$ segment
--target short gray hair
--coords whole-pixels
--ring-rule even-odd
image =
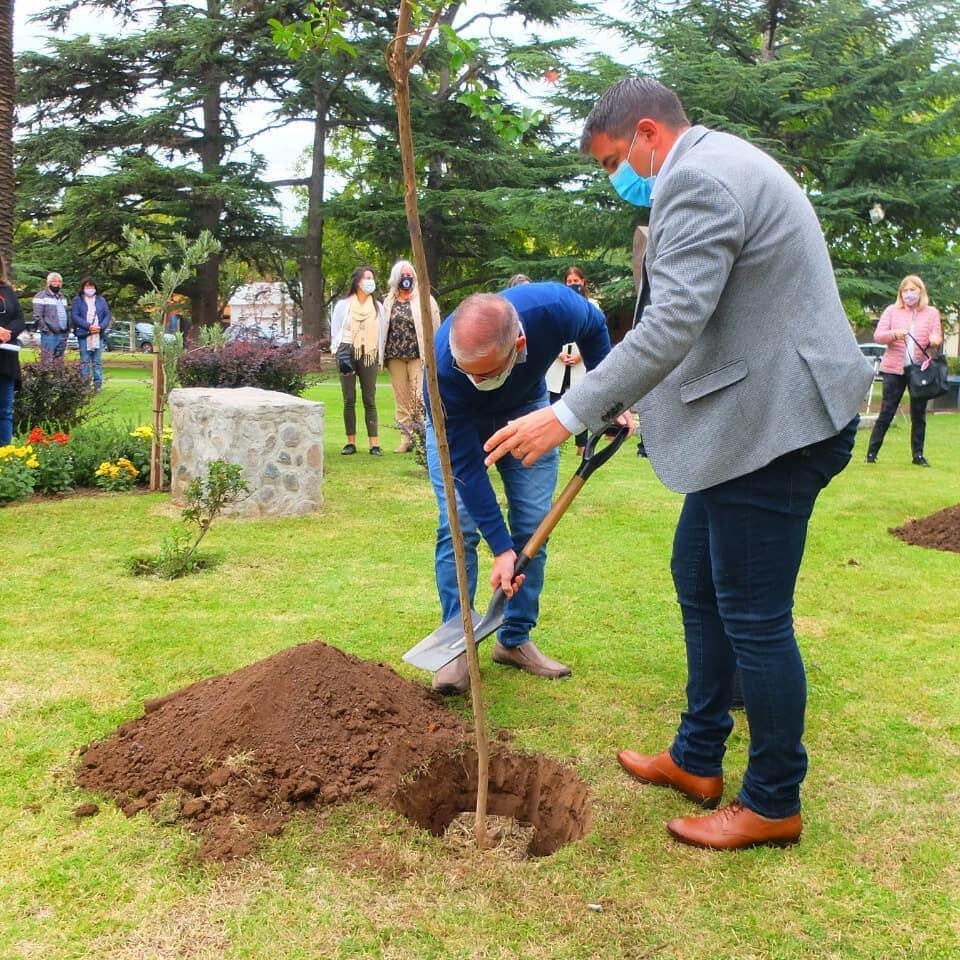
[[[413,275],[414,285],[416,285],[417,279],[417,274],[413,264],[406,260],[399,260],[393,266],[389,275],[388,284],[390,290],[394,292],[398,289],[402,268],[408,268]]]
[[[520,333],[519,317],[513,304],[499,294],[479,293],[466,298],[455,310],[451,324],[450,337],[450,349],[455,359],[460,362],[470,362],[484,356],[494,348],[498,354],[504,353],[512,347]]]
[[[57,272],[49,272],[46,279],[48,285],[52,280],[57,279],[61,280],[63,279],[61,274]]]
[[[589,155],[591,142],[596,134],[601,133],[620,139],[631,137],[638,121],[644,118],[652,119],[674,129],[689,127],[689,121],[676,93],[655,79],[644,77],[630,77],[622,80],[607,89],[594,106],[586,119],[580,142],[580,155]]]

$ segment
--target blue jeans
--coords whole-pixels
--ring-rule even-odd
[[[806,697],[805,672],[794,632],[792,613],[796,580],[804,550],[807,527],[817,495],[850,461],[859,417],[837,435],[781,457],[762,469],[686,497],[676,531],[671,566],[683,618],[688,668],[687,705],[670,752],[676,764],[696,775],[713,776],[721,773],[726,740],[733,726],[730,710],[735,670],[739,666],[750,734],[749,758],[738,799],[747,807],[767,818],[794,816],[800,809],[799,787],[807,770],[807,755],[802,743]]]
[[[523,467],[520,461],[509,455],[500,460],[496,465],[504,484],[508,506],[507,521],[515,549],[518,554],[550,509],[557,478],[559,454],[554,450],[542,457],[530,468]],[[437,538],[435,554],[435,570],[443,622],[460,615],[460,607],[455,558],[447,513],[445,492],[433,425],[427,422],[426,437],[428,470],[439,507]],[[529,632],[537,624],[540,594],[543,586],[547,552],[545,545],[527,565],[523,587],[505,603],[503,624],[498,633],[498,639],[505,647],[518,647],[529,640]],[[464,541],[470,601],[474,600],[477,584],[479,530],[457,494],[457,510]]]
[[[94,389],[98,392],[102,389],[102,365],[103,343],[102,338],[99,347],[94,350],[87,350],[87,337],[78,337],[78,342],[81,361],[81,375],[84,380],[89,382],[91,378],[91,365],[93,372]]]
[[[52,333],[41,332],[41,362],[47,362],[53,360],[61,359],[65,356],[66,345],[68,337],[67,333],[56,334]]]
[[[13,430],[13,417],[15,381],[13,377],[0,375],[0,446],[8,445],[12,442]]]

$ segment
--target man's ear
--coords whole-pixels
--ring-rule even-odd
[[[518,337],[516,343],[516,348],[518,352],[524,349],[526,345],[527,341],[526,335],[521,333]]]

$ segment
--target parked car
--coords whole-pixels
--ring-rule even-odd
[[[128,351],[131,349],[130,344],[130,323],[126,321],[120,321],[113,319],[104,338],[104,347],[106,351]]]
[[[883,344],[871,342],[857,344],[863,354],[873,365],[875,379],[880,379],[879,368],[881,360],[886,348]]]
[[[152,353],[154,348],[154,325],[146,322],[141,322],[136,324],[136,339],[137,349],[142,352],[148,353]],[[176,343],[176,335],[171,333],[164,333],[164,340],[168,343]]]

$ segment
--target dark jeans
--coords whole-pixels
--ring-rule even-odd
[[[706,776],[721,774],[726,740],[733,726],[730,710],[735,670],[739,667],[750,733],[749,759],[739,796],[745,806],[764,816],[778,818],[794,815],[800,809],[799,788],[808,764],[802,741],[806,696],[805,672],[794,632],[792,614],[795,585],[804,550],[807,527],[817,495],[850,461],[859,417],[837,435],[781,457],[762,469],[685,497],[674,540],[672,571],[684,624],[688,668],[687,705],[670,752],[675,762],[690,773]]]
[[[868,447],[868,455],[875,457],[883,443],[885,435],[897,411],[904,392],[908,385],[908,373],[900,375],[891,373],[882,373],[883,385],[881,408],[871,434]],[[911,430],[911,449],[914,459],[923,456],[925,435],[927,400],[915,400],[911,395],[910,402]]]
[[[5,446],[11,444],[13,433],[13,416],[15,392],[15,382],[12,376],[0,375],[0,446]]]
[[[378,436],[378,420],[375,396],[379,365],[375,363],[367,365],[357,364],[357,373],[340,375],[344,406],[343,414],[346,434],[350,436],[356,435],[356,384],[358,377],[360,382],[366,429],[368,438]]]

